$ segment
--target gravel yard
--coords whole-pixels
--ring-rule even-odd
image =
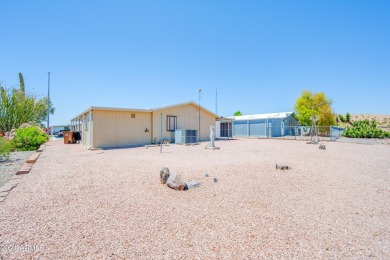
[[[30,171],[0,205],[0,249],[4,259],[27,258],[56,259],[80,258],[84,259],[121,258],[133,259],[140,258],[199,258],[254,259],[270,257],[277,258],[344,258],[367,259],[371,257],[382,259],[390,259],[390,145],[368,145],[333,142],[325,142],[327,150],[319,150],[317,145],[309,145],[302,141],[257,139],[239,139],[216,142],[221,150],[205,150],[204,145],[188,146],[172,145],[163,147],[163,153],[159,154],[159,147],[119,149],[99,151],[88,151],[80,145],[63,145],[61,141],[51,141]],[[202,184],[199,188],[187,191],[175,191],[159,183],[159,169],[166,165],[171,172],[180,173],[184,179],[188,178],[200,180]],[[283,171],[274,169],[277,162],[288,165],[291,169]],[[204,177],[206,171],[211,177]]]

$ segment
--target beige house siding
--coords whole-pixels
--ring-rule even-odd
[[[159,141],[161,136],[160,131],[162,123],[162,138],[167,138],[174,142],[175,132],[167,130],[167,116],[177,116],[177,124],[176,129],[180,129],[199,130],[199,108],[194,102],[190,102],[181,104],[153,110],[147,109],[104,108],[98,107],[92,107],[71,120],[72,124],[72,131],[82,131],[82,144],[87,147],[98,148],[119,147],[150,144],[155,141]],[[201,108],[200,118],[201,126],[201,141],[209,140],[209,131],[211,125],[215,125],[217,115],[205,109]],[[162,122],[160,119],[162,113]]]
[[[115,147],[147,144],[151,143],[152,121],[152,112],[144,112],[118,111],[112,110],[108,111],[102,110],[94,110],[94,124],[93,147]],[[132,119],[132,113],[136,117]],[[147,127],[148,132],[145,131]]]
[[[154,128],[153,135],[153,139],[160,140],[160,117],[162,112],[162,134],[163,134],[162,138],[168,138],[172,140],[174,139],[174,131],[167,131],[167,116],[177,116],[177,129],[184,129],[199,130],[199,108],[192,104],[188,104],[188,105],[173,107],[165,109],[164,108],[157,110],[153,111],[153,124]],[[201,132],[201,141],[209,140],[210,130],[210,125],[215,125],[216,118],[211,114],[201,109],[200,117],[201,127],[200,134]]]

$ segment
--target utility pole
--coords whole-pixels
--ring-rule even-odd
[[[47,133],[50,134],[51,130],[51,128],[49,131],[50,124],[49,119],[50,121],[50,71],[48,71],[48,90],[47,107]]]
[[[162,131],[163,133],[162,126],[162,120],[163,116],[162,118],[162,113],[160,113],[160,153],[162,153],[162,147],[163,143],[162,138]]]
[[[218,115],[218,98],[217,87],[216,90],[216,98],[215,103],[216,107],[215,110],[215,114]]]
[[[199,104],[198,102],[199,108],[199,123],[198,136],[198,140],[200,143],[201,139],[200,128],[201,128],[200,121],[200,109],[201,111],[200,105],[200,101],[202,89],[198,89],[199,99]]]

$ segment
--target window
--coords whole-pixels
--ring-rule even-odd
[[[175,131],[177,127],[177,116],[169,116],[168,114],[167,119],[167,131]]]
[[[133,113],[131,113],[131,118],[135,118],[135,114]]]

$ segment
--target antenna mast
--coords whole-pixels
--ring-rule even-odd
[[[215,114],[218,115],[218,96],[217,87],[216,90],[216,94],[215,107],[216,105],[215,110]]]

